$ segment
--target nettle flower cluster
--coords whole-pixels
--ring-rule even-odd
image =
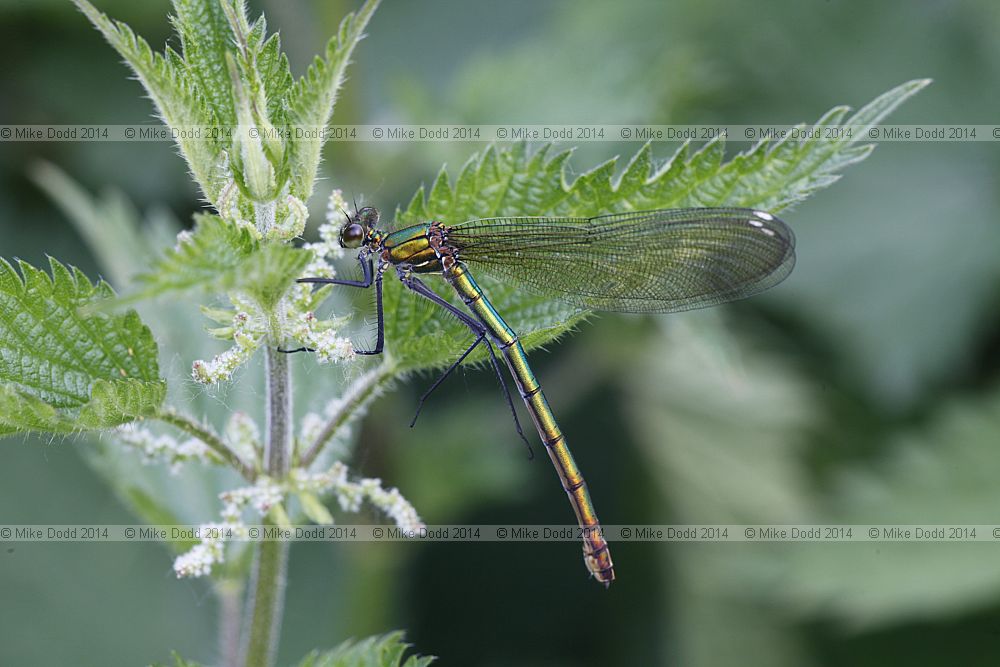
[[[294,497],[306,518],[318,524],[333,524],[334,519],[320,499],[325,496],[334,496],[342,511],[358,513],[366,502],[389,518],[407,534],[420,533],[424,525],[415,509],[396,488],[385,489],[378,478],[349,479],[349,467],[339,460],[324,469],[312,472],[302,467],[292,468],[286,478],[278,479],[258,474],[251,485],[226,491],[218,495],[222,505],[219,521],[202,524],[199,528],[201,542],[174,560],[174,570],[178,577],[199,577],[211,574],[213,567],[225,561],[225,545],[231,541],[242,541],[255,537],[249,534],[246,516],[267,517],[279,525],[287,526],[294,523],[285,510]],[[168,435],[157,434],[134,423],[119,428],[117,434],[121,441],[137,450],[146,464],[168,463],[172,473],[177,473],[185,462],[219,463],[218,455],[205,443],[195,438],[179,440]],[[244,461],[261,462],[263,446],[259,427],[249,415],[238,411],[232,415],[222,435],[223,442]],[[342,411],[343,398],[330,400],[322,414],[308,413],[301,420],[295,444],[300,453],[308,443],[314,443],[331,418]],[[342,443],[350,438],[350,425],[344,424],[330,439]]]
[[[349,360],[355,354],[350,341],[337,333],[347,321],[342,318],[318,319],[314,312],[317,301],[310,284],[295,284],[273,312],[260,306],[250,295],[237,292],[229,295],[233,309],[202,308],[206,316],[224,326],[209,331],[218,338],[233,340],[233,346],[210,360],[197,360],[192,365],[192,377],[196,382],[209,385],[229,380],[237,369],[251,358],[255,352],[271,338],[276,325],[282,334],[302,347],[313,349],[320,364]],[[312,253],[312,259],[304,271],[308,276],[332,278],[336,272],[330,261],[342,257],[343,251],[339,243],[342,211],[346,205],[339,190],[334,190],[329,199],[325,222],[319,226],[320,241],[304,244],[304,248]],[[257,237],[265,236],[249,221],[236,218],[236,222],[252,230]],[[178,237],[178,243],[185,243],[186,239]],[[297,234],[302,230],[296,225]],[[276,317],[280,320],[276,323],[272,320]]]
[[[296,495],[306,513],[318,523],[333,523],[333,518],[316,496],[333,493],[343,511],[359,512],[365,500],[394,520],[403,531],[420,532],[424,526],[413,506],[395,488],[388,490],[382,488],[380,480],[368,478],[353,482],[348,479],[348,467],[337,461],[326,471],[311,473],[299,468],[293,469],[284,482],[261,476],[253,485],[224,492],[220,496],[223,505],[221,522],[203,524],[200,528],[201,542],[174,560],[174,570],[178,577],[198,577],[210,574],[214,565],[224,563],[224,548],[227,541],[253,538],[243,517],[249,507],[260,516],[277,515],[279,526],[292,524],[282,508],[289,495]]]

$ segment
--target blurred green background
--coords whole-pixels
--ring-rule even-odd
[[[602,316],[532,357],[606,523],[1000,523],[1000,153],[994,143],[898,143],[886,143],[840,182],[784,215],[798,237],[798,268],[784,284],[751,302],[661,318]],[[312,648],[401,627],[421,652],[441,656],[441,665],[994,665],[1000,658],[1000,544],[615,544],[619,580],[608,592],[587,580],[577,544],[294,545],[280,662],[287,665]],[[904,80],[930,76],[935,82],[889,119],[899,123],[996,123],[1000,106],[1000,4],[990,0],[694,2],[385,2],[359,48],[335,116],[336,123],[790,123],[814,120],[837,103],[859,106]],[[0,556],[0,665],[133,665],[166,658],[170,649],[210,664],[215,658],[216,602],[205,582],[174,580],[169,553],[156,545],[6,544]],[[568,523],[568,503],[544,457],[528,463],[489,372],[466,371],[444,386],[411,432],[405,420],[431,376],[415,378],[378,400],[360,428],[353,469],[399,487],[428,523]],[[172,146],[160,143],[53,143],[0,143],[0,254],[41,264],[48,253],[91,274],[109,273],[27,173],[36,160],[49,160],[92,193],[121,192],[129,202],[111,209],[160,229],[189,219],[200,200]],[[0,1],[0,123],[135,123],[150,119],[151,106],[112,51],[65,0]],[[96,445],[86,440],[6,439],[0,464],[0,523],[130,523],[131,516],[91,462]],[[319,220],[330,187],[391,212],[446,162],[454,171],[479,146],[467,143],[330,144],[312,211]],[[251,2],[266,12],[299,74],[354,2]],[[198,334],[202,324],[193,308],[159,334],[164,368],[183,378],[193,357],[222,350]],[[100,0],[97,5],[158,45],[170,38],[167,1]],[[335,396],[344,372],[298,360],[301,412]],[[161,480],[162,492],[190,505],[192,522],[213,519],[213,491],[184,474]],[[182,382],[178,391],[215,423],[232,406],[252,407],[260,396],[202,393]],[[639,146],[607,142],[581,145],[571,164],[578,172]],[[676,146],[660,144],[654,154],[666,160]]]

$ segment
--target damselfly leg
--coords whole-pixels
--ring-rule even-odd
[[[363,276],[362,280],[343,280],[328,278],[303,278],[296,281],[300,283],[329,284],[367,289],[375,284],[376,294],[377,335],[375,347],[371,350],[361,350],[355,349],[355,354],[369,356],[382,354],[384,347],[384,317],[382,283],[382,271],[375,272],[372,259],[359,258],[359,263],[361,267]],[[279,352],[287,353],[312,352],[316,350],[306,347],[302,347],[292,350],[278,349]]]
[[[517,432],[528,448],[529,458],[533,458],[533,451],[524,434],[505,379],[486,329],[479,321],[463,312],[435,293],[415,277],[400,275],[401,281],[409,289],[447,310],[472,331],[476,338],[472,344],[431,386],[419,399],[418,406],[410,425],[414,426],[427,399],[478,345],[485,343],[489,353],[492,368],[501,386],[504,396],[512,415]],[[372,259],[359,258],[363,276],[361,280],[344,280],[328,278],[307,278],[297,279],[298,283],[329,284],[367,289],[374,285],[376,294],[377,338],[375,347],[371,350],[356,350],[355,353],[361,355],[378,355],[384,352],[384,316],[382,270],[375,271]],[[285,353],[314,352],[312,348],[303,347],[290,350],[278,348],[279,352]]]
[[[401,281],[407,288],[448,311],[469,328],[477,337],[473,343],[431,386],[420,398],[417,410],[409,426],[414,426],[426,400],[430,395],[462,362],[479,344],[485,342],[490,356],[491,364],[500,384],[514,421],[517,432],[528,448],[529,458],[533,458],[533,451],[529,442],[524,435],[511,396],[506,380],[498,361],[492,344],[487,335],[487,328],[474,318],[463,312],[433,291],[417,278],[411,275],[400,275]]]

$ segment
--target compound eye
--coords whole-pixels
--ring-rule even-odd
[[[357,219],[361,224],[370,229],[376,226],[379,220],[380,215],[378,210],[373,207],[363,207],[357,214]]]
[[[360,247],[365,237],[365,228],[361,225],[356,223],[352,223],[345,226],[342,230],[340,236],[340,243],[342,247],[351,249]]]

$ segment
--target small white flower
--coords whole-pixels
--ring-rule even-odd
[[[344,223],[344,212],[347,208],[347,204],[340,189],[333,189],[328,199],[326,213],[326,224],[322,225],[320,229],[321,237],[326,242],[331,242],[339,245],[339,229]],[[335,232],[332,236],[329,232]]]
[[[311,473],[301,470],[296,470],[290,475],[291,491],[304,492],[319,494],[333,492],[340,506],[345,511],[358,512],[365,499],[388,516],[403,530],[415,532],[425,527],[415,509],[396,488],[386,490],[381,487],[381,480],[374,478],[363,478],[356,482],[348,481],[348,469],[342,462],[336,462],[329,470],[319,473]]]
[[[203,543],[195,546],[187,552],[177,557],[174,562],[173,567],[178,578],[206,576],[211,573],[212,565],[221,561],[220,554],[221,549],[215,549],[213,545],[208,545]]]
[[[175,560],[174,569],[178,577],[195,577],[210,574],[213,565],[224,562],[224,543],[230,539],[245,536],[247,529],[241,518],[246,507],[253,507],[263,517],[290,494],[302,494],[319,495],[333,493],[344,511],[358,512],[365,499],[389,517],[407,534],[419,532],[425,527],[416,511],[396,488],[384,490],[379,479],[364,478],[352,483],[348,478],[348,468],[338,461],[325,472],[311,473],[301,468],[292,469],[285,480],[279,481],[261,476],[252,486],[233,489],[220,494],[222,523],[206,524],[201,527],[203,538],[199,544]]]
[[[202,536],[201,542],[193,547],[187,552],[177,557],[174,562],[173,567],[178,578],[207,576],[211,573],[212,565],[224,563],[224,553],[225,543],[232,539],[246,536],[245,526],[237,520],[232,522],[203,524],[199,528],[199,532]]]
[[[141,453],[143,464],[151,464],[165,462],[170,465],[170,471],[174,474],[178,473],[183,463],[191,461],[198,461],[204,463],[210,462],[211,451],[205,443],[200,440],[192,438],[182,441],[167,435],[158,435],[133,423],[118,428],[116,432],[117,437],[124,443],[136,449]]]
[[[216,384],[229,380],[237,368],[248,360],[253,350],[238,344],[208,361],[196,360],[192,365],[192,378],[202,384]]]
[[[284,491],[281,485],[266,477],[261,476],[252,488],[250,502],[253,506],[262,516],[267,514],[273,507],[281,503],[284,498]]]
[[[197,360],[192,364],[192,376],[195,381],[204,384],[215,384],[228,381],[239,367],[248,361],[266,338],[266,325],[263,314],[256,311],[253,306],[240,297],[234,297],[233,302],[239,309],[233,316],[232,325],[234,345],[209,361]]]

